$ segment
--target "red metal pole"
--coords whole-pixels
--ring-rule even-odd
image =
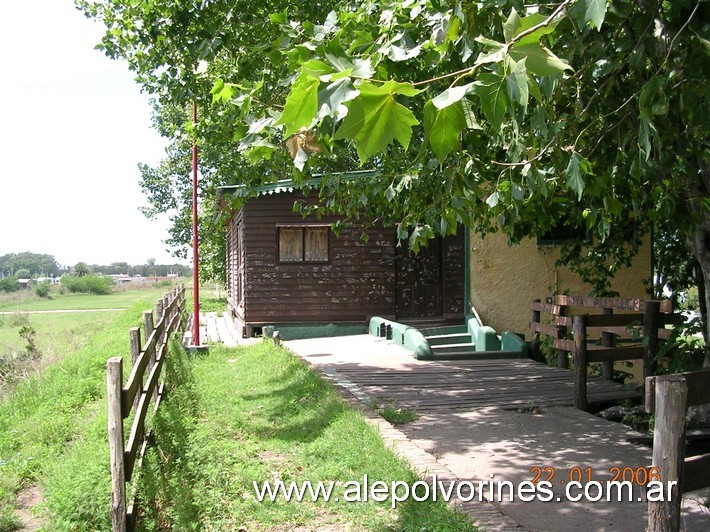
[[[199,297],[199,283],[198,268],[199,264],[198,241],[198,209],[197,188],[198,154],[195,131],[193,135],[192,160],[192,168],[193,172],[192,181],[193,188],[192,195],[192,236],[193,258],[193,297],[194,301],[193,306],[193,346],[201,346],[200,338]],[[193,100],[193,123],[196,128],[197,125],[197,111],[196,102]]]

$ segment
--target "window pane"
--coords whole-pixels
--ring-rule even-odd
[[[329,228],[325,227],[320,227],[316,228],[305,228],[305,261],[328,261],[328,240]]]
[[[287,228],[283,227],[279,229],[279,260],[283,262],[303,261],[302,236],[302,228]]]

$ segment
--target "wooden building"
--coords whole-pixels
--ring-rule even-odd
[[[278,328],[284,338],[291,338],[365,332],[369,318],[376,315],[390,319],[407,320],[426,318],[464,319],[465,265],[464,229],[455,236],[436,239],[416,255],[409,252],[407,245],[397,246],[395,228],[346,225],[336,237],[331,228],[337,217],[305,217],[293,208],[295,201],[308,201],[308,197],[287,180],[260,188],[257,196],[247,200],[229,219],[227,238],[227,280],[228,306],[245,336],[259,335],[268,325]],[[240,187],[221,187],[219,196],[226,197],[240,191]],[[364,231],[368,239],[361,238]]]

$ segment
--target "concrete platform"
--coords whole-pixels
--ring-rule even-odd
[[[571,407],[548,402],[533,408],[501,401],[506,385],[505,376],[498,382],[481,367],[474,368],[458,362],[418,361],[404,349],[387,341],[366,335],[345,337],[289,341],[285,345],[351,395],[398,453],[409,460],[424,478],[449,478],[461,482],[509,481],[515,485],[530,480],[539,472],[542,480],[551,479],[554,483],[552,501],[499,500],[496,493],[485,502],[472,501],[458,505],[486,530],[514,530],[589,531],[608,530],[645,531],[647,504],[639,487],[634,490],[631,502],[574,502],[566,499],[566,486],[579,476],[600,482],[611,480],[614,469],[647,467],[651,462],[651,449],[626,443],[626,437],[634,433],[622,425],[604,420]],[[388,400],[395,408],[400,397],[407,397],[407,408],[414,408],[420,416],[416,421],[395,428],[371,412],[373,406]],[[710,510],[697,501],[706,495],[706,491],[685,496],[683,516],[685,531],[710,530]],[[494,407],[479,403],[437,404],[431,397],[447,397],[452,394],[441,392],[444,388],[460,390],[477,388],[477,381],[486,381]],[[540,395],[541,390],[553,393],[554,384],[539,385],[533,381],[528,387],[531,397]],[[396,382],[401,379],[411,391],[398,395]],[[412,393],[412,387],[421,387],[421,393]],[[581,490],[572,490],[571,495],[578,495]],[[557,382],[563,383],[564,379],[556,375]]]

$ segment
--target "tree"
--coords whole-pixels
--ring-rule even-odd
[[[40,254],[28,252],[12,253],[0,256],[0,276],[5,275],[11,275],[19,269],[26,269],[30,271],[29,277],[35,276],[57,276],[60,270],[54,256],[46,254]]]
[[[31,278],[32,275],[29,269],[24,268],[17,270],[15,273],[15,278],[20,279],[27,279]]]
[[[610,276],[636,252],[641,236],[656,226],[677,235],[700,267],[707,309],[710,292],[710,167],[707,120],[710,36],[710,4],[706,1],[565,0],[542,5],[517,0],[466,4],[447,0],[363,1],[338,4],[338,10],[314,19],[283,2],[270,16],[273,30],[261,35],[237,25],[247,36],[243,44],[226,34],[230,2],[211,2],[199,13],[195,2],[181,3],[188,24],[176,39],[136,38],[150,28],[146,14],[166,24],[176,16],[172,3],[156,1],[143,8],[122,9],[105,2],[93,2],[93,14],[102,13],[108,24],[105,48],[115,56],[125,57],[152,91],[164,80],[159,109],[169,112],[164,95],[169,93],[172,104],[186,106],[185,94],[202,82],[193,72],[198,59],[208,60],[215,109],[186,133],[198,135],[203,150],[217,149],[221,154],[209,158],[216,182],[231,178],[224,170],[281,159],[289,147],[298,180],[356,159],[381,171],[368,183],[351,185],[324,179],[323,206],[354,217],[363,212],[394,223],[415,249],[435,234],[453,232],[461,222],[477,232],[502,231],[514,242],[561,225],[585,230],[589,236],[564,254],[567,262],[603,292]],[[245,170],[240,179],[249,186],[271,178]],[[704,325],[706,344],[710,334],[706,317]],[[262,12],[246,9],[252,17]]]
[[[74,275],[78,277],[82,277],[87,275],[91,272],[88,266],[85,262],[79,262],[74,266],[73,271]]]

